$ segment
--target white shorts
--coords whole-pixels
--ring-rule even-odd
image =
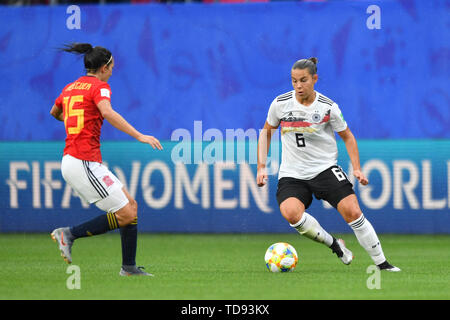
[[[89,203],[95,203],[98,208],[106,212],[116,212],[125,206],[129,201],[122,189],[123,185],[120,181],[107,167],[100,163],[82,160],[76,158],[70,155],[65,155],[62,160],[61,167],[62,176],[65,180],[80,197]]]

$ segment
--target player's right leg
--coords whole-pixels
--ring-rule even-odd
[[[292,197],[283,201],[280,206],[280,210],[285,218],[290,224],[294,228],[302,235],[315,241],[324,244],[332,250],[344,264],[349,265],[353,259],[353,255],[351,251],[346,248],[343,240],[335,238],[326,231],[313,216],[304,211],[304,205],[297,199]]]
[[[333,250],[344,264],[350,264],[353,258],[352,252],[346,248],[344,243],[341,239],[337,240],[325,230],[322,227],[316,219],[305,211],[312,201],[312,193],[301,180],[290,178],[281,178],[278,184],[277,199],[280,209],[280,211],[283,216],[298,233],[317,242],[322,243]]]

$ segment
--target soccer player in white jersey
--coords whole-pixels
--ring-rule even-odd
[[[278,176],[277,200],[283,217],[301,234],[315,241],[325,244],[347,265],[351,263],[353,256],[352,252],[346,248],[342,239],[337,240],[324,229],[314,217],[305,211],[311,204],[313,195],[318,199],[326,200],[338,211],[353,230],[361,246],[365,249],[380,270],[401,271],[386,260],[378,237],[372,225],[363,215],[352,185],[343,171],[337,164],[337,147],[334,132],[337,132],[344,142],[353,167],[353,174],[362,185],[367,185],[369,181],[361,171],[357,143],[344,118],[337,104],[327,97],[313,89],[318,79],[317,70],[317,58],[298,60],[293,66],[291,72],[293,90],[275,98],[270,106],[265,124],[258,141],[258,158],[257,181],[258,186],[264,186],[267,181],[266,161],[272,135],[276,129],[280,127],[282,147],[282,159]]]

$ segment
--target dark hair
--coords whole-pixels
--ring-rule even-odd
[[[88,43],[70,43],[72,44],[67,44],[60,50],[66,52],[84,55],[84,63],[85,69],[89,72],[94,72],[104,65],[109,65],[112,60],[112,56],[111,52],[107,49],[103,47],[98,46],[94,47]]]
[[[292,68],[292,70],[297,69],[308,69],[309,73],[312,75],[316,74],[317,72],[317,65],[318,59],[314,57],[307,59],[302,59],[295,62]]]

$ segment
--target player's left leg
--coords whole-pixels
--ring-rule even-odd
[[[128,200],[121,190],[122,186],[121,182],[108,170],[108,168],[100,163],[80,160],[69,155],[65,155],[62,160],[61,169],[62,174],[67,183],[73,188],[82,199],[89,203],[94,203],[101,209],[106,212],[90,220],[74,226],[55,229],[51,234],[52,239],[57,242],[62,255],[66,262],[72,263],[71,250],[75,239],[91,236],[99,235],[115,229],[119,228],[119,222],[114,212],[128,205]]]
[[[358,202],[357,198],[355,194],[350,194],[338,202],[337,209],[344,219],[353,230],[359,243],[366,251],[378,267],[383,270],[392,271],[400,271],[400,269],[389,264],[385,257],[378,237],[371,223],[363,215]]]
[[[154,276],[151,274],[143,271],[141,267],[136,266],[137,238],[138,234],[137,219],[137,203],[131,196],[124,187],[122,190],[125,195],[128,199],[131,206],[133,210],[133,216],[135,216],[131,223],[120,227],[121,242],[122,252],[122,266],[119,275],[123,276],[140,275]]]

